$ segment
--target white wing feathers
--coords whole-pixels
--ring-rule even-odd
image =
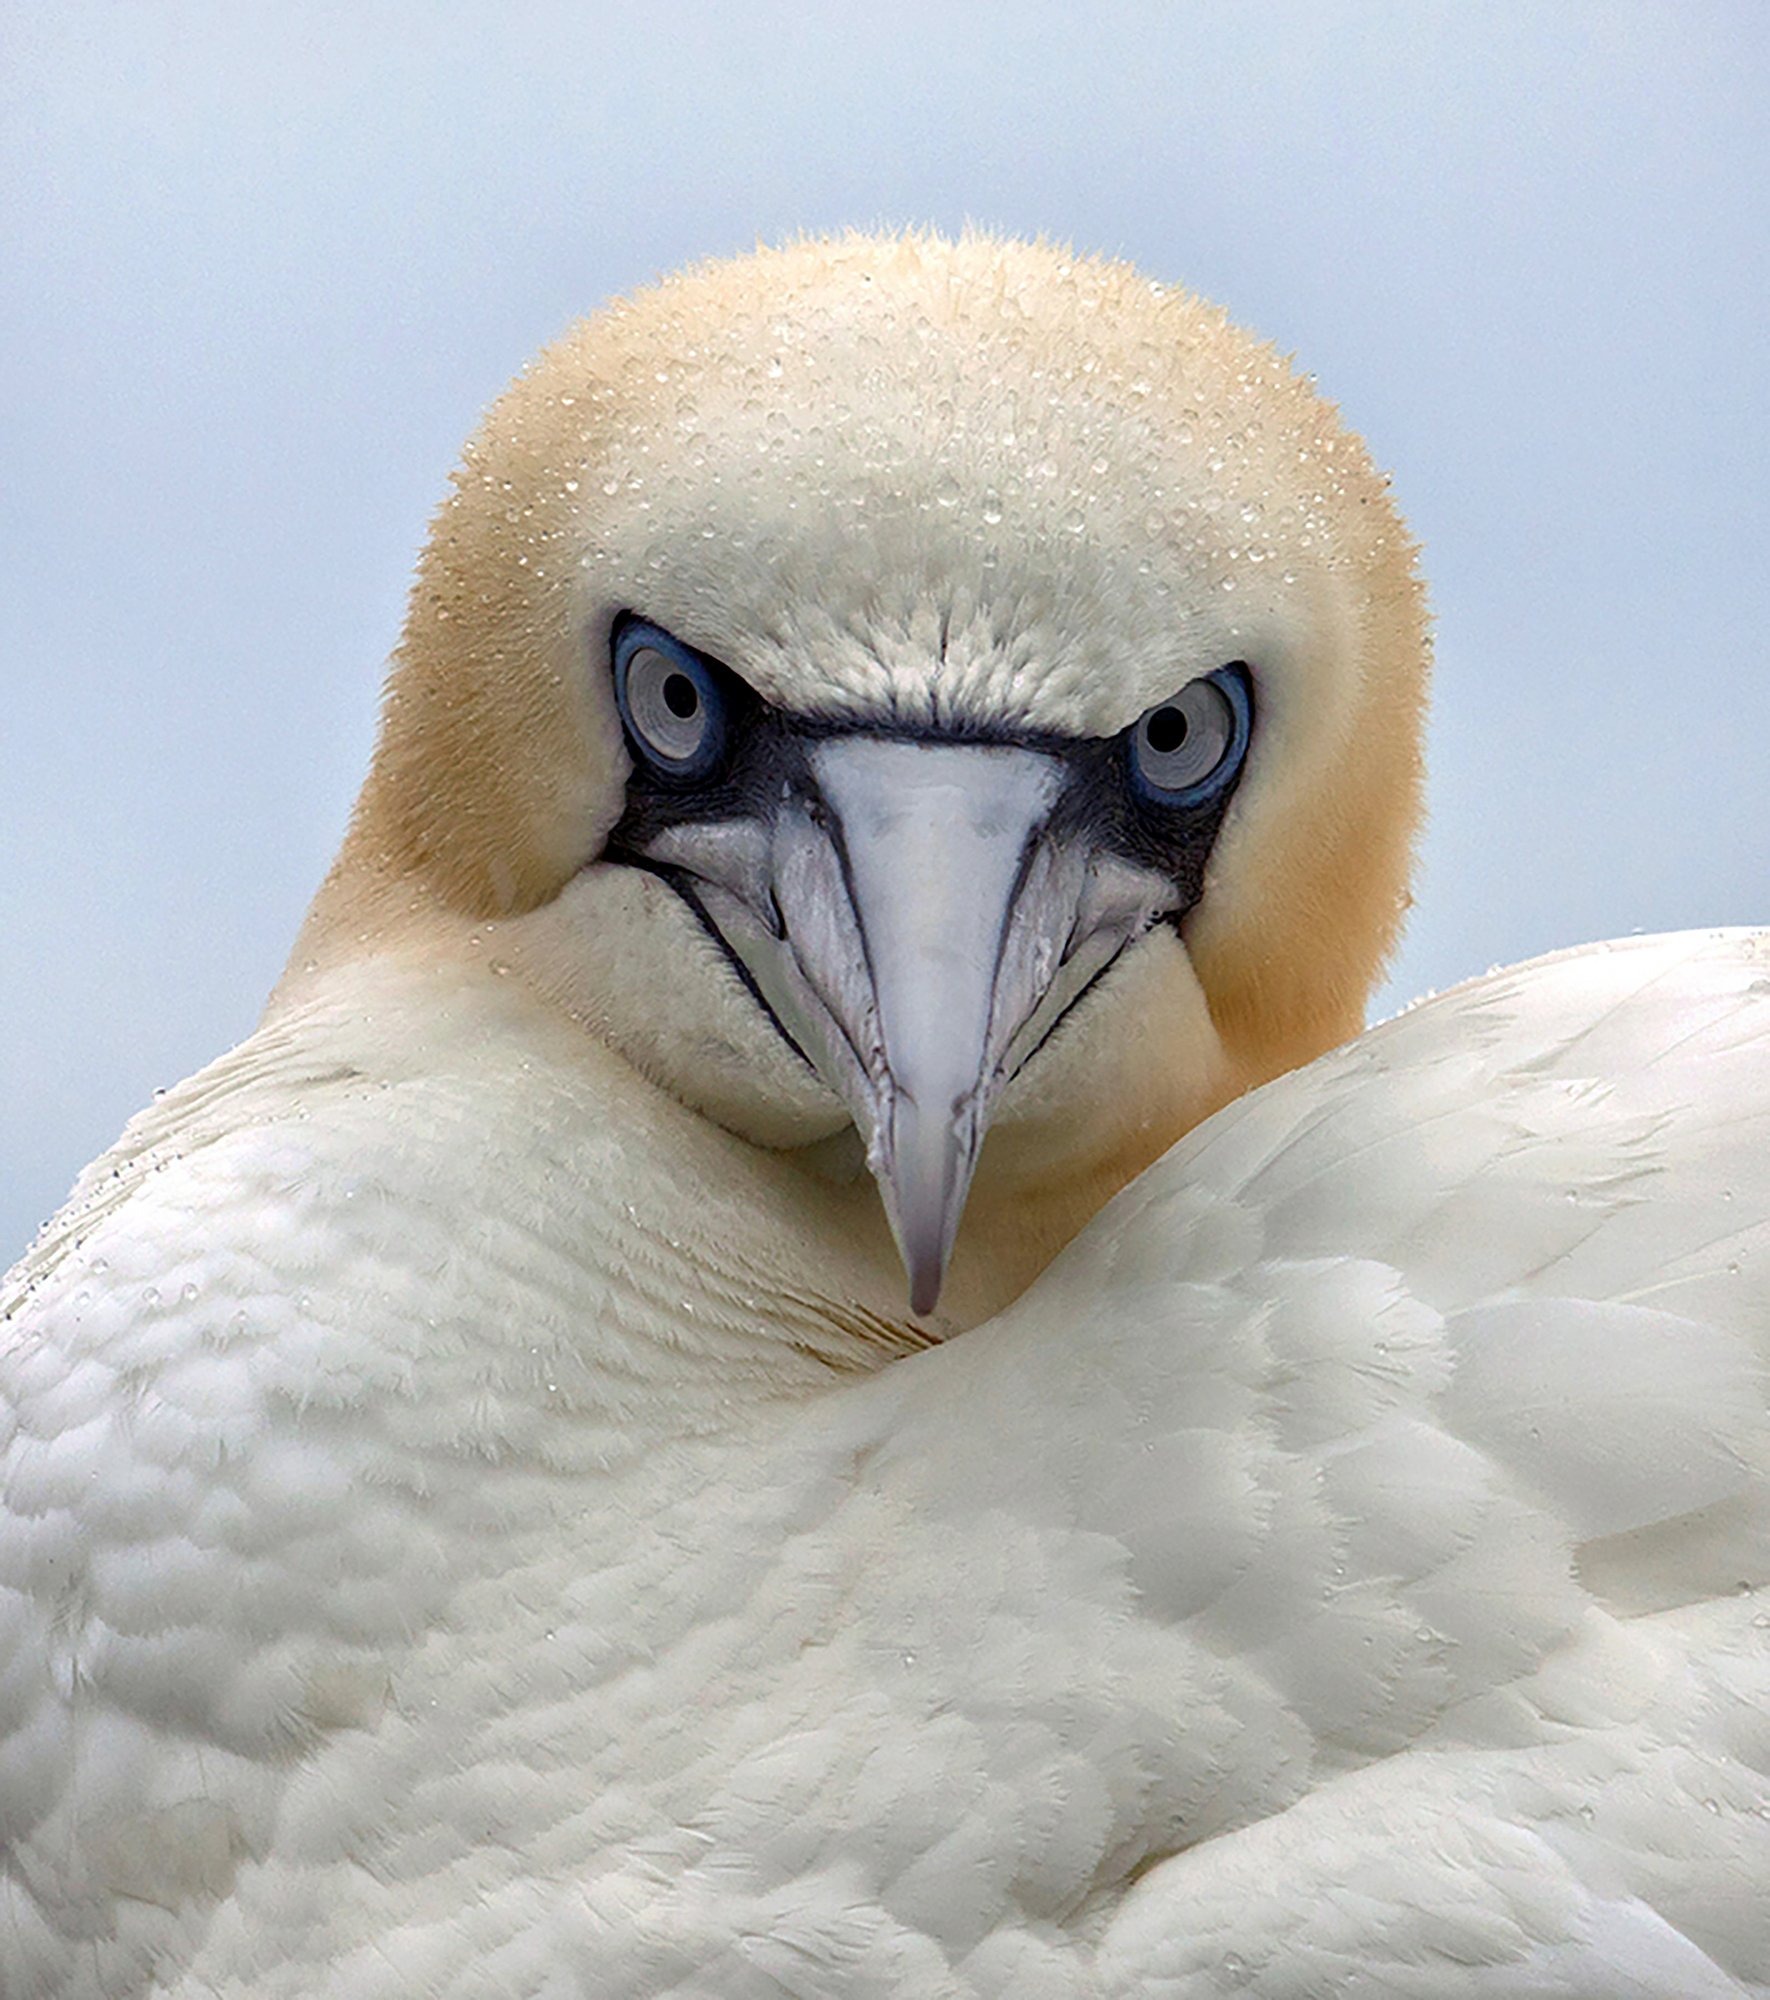
[[[1770,1427],[1770,940],[1736,937],[1643,940],[1554,958],[1437,999],[1212,1120],[1115,1202],[1029,1296],[991,1328],[894,1372],[868,1393],[902,1395],[893,1450],[918,1454],[921,1510],[951,1522],[1005,1509],[1018,1524],[1115,1545],[1168,1686],[1169,1740],[1142,1749],[1171,1789],[1167,1825],[1146,1794],[1141,1882],[1106,1930],[1099,1970],[1105,1991],[1300,1995],[1352,1989],[1406,1995],[1770,1992]]]
[[[1213,1119],[1117,1200],[1026,1297],[992,1324],[861,1382],[747,1399],[671,1438],[623,1303],[652,1281],[641,1245],[606,1254],[588,1306],[566,1253],[586,1194],[629,1171],[606,1093],[582,1111],[484,1051],[432,1083],[406,1041],[397,1078],[310,1069],[290,1111],[199,1109],[203,1137],[142,1165],[20,1268],[0,1363],[0,1988],[13,1995],[337,1996],[684,1995],[1380,1995],[1685,2000],[1770,1991],[1770,1514],[1764,1384],[1770,1333],[1770,951],[1762,938],[1660,938],[1557,957],[1437,999]],[[591,1340],[618,1343],[617,1401],[566,1397]],[[497,1270],[464,1264],[457,1216],[471,1198]],[[181,1310],[180,1229],[202,1253],[200,1305]],[[108,1259],[132,1309],[96,1296],[96,1256]]]

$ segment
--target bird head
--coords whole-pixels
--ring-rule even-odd
[[[1402,915],[1418,802],[1427,641],[1412,546],[1362,445],[1286,360],[1189,295],[1046,245],[911,237],[810,242],[688,272],[589,318],[543,354],[492,409],[468,449],[424,551],[371,772],[343,851],[298,943],[288,991],[338,956],[424,931],[497,932],[501,963],[684,1103],[759,1147],[870,1167],[920,1314],[934,1308],[975,1185],[1004,1229],[1017,1191],[1068,1192],[1021,1208],[1052,1249],[1113,1189],[1219,1104],[1355,1032]]]

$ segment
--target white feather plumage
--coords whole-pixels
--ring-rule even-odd
[[[1738,933],[1573,952],[1445,995],[1217,1116],[1114,1202],[1031,1294],[986,1329],[852,1383],[762,1337],[726,1365],[720,1287],[696,1287],[699,1246],[644,1238],[609,1191],[643,1202],[663,1099],[588,1087],[494,991],[378,977],[334,1011],[250,1042],[143,1115],[14,1277],[7,1318],[3,1623],[9,1994],[137,1992],[151,1963],[171,1994],[1103,1994],[1708,1995],[1766,1991],[1770,1625],[1763,1377],[1770,1238],[1760,1192],[1770,1107],[1770,944]],[[592,1356],[571,1335],[585,1314],[625,1336]],[[562,1209],[584,1247],[558,1256]]]

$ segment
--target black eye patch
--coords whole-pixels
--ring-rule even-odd
[[[648,867],[647,850],[672,826],[770,819],[785,799],[796,798],[816,814],[822,807],[809,753],[816,743],[847,734],[942,745],[998,744],[1041,752],[1063,765],[1067,775],[1047,826],[1052,835],[1086,841],[1172,881],[1178,898],[1168,920],[1177,924],[1198,900],[1211,853],[1241,778],[1253,717],[1252,676],[1242,662],[1221,670],[1214,680],[1231,676],[1242,719],[1237,751],[1217,782],[1170,802],[1137,780],[1138,732],[1163,712],[1156,710],[1113,738],[1086,738],[1025,730],[793,714],[770,705],[729,668],[640,620],[623,618],[616,626],[616,650],[666,641],[706,703],[718,705],[720,754],[704,775],[686,783],[643,744],[636,747],[625,806],[605,849],[610,860]]]

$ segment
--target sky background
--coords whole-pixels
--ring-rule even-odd
[[[1382,1008],[1503,961],[1626,931],[1769,919],[1770,779],[1770,5],[1336,3],[671,5],[205,5],[0,2],[0,1266],[140,1103],[248,1032],[341,831],[371,740],[378,685],[424,525],[467,429],[525,357],[584,310],[685,260],[848,223],[978,223],[1122,256],[1204,293],[1300,358],[1371,442],[1425,548],[1439,633],[1431,820],[1413,925]]]

